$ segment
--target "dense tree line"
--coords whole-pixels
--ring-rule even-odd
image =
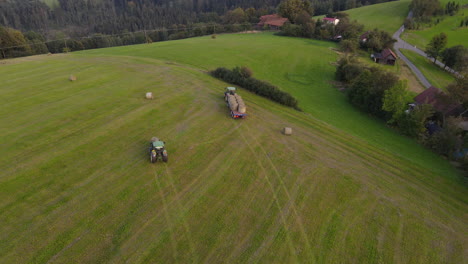
[[[230,33],[249,30],[253,29],[250,23],[224,25],[216,23],[198,23],[189,26],[183,25],[174,25],[169,28],[161,28],[157,30],[130,32],[124,32],[120,34],[110,35],[97,33],[86,37],[69,38],[62,34],[58,34],[54,40],[46,41],[45,37],[38,33],[31,31],[24,33],[14,29],[0,26],[0,58],[9,58],[48,53],[58,53],[89,49],[102,48],[117,46],[139,44],[178,39],[207,35],[211,35],[215,38],[217,33]]]
[[[240,86],[259,95],[286,106],[292,107],[298,110],[300,110],[297,99],[296,99],[288,93],[282,91],[277,87],[267,82],[263,81],[257,79],[252,77],[252,71],[245,67],[235,67],[234,69],[230,70],[226,68],[220,67],[211,72],[211,75],[215,77],[223,80],[229,83],[235,84]]]
[[[57,5],[48,6],[41,0],[32,1],[28,0],[16,0],[14,1],[0,1],[0,25],[23,31],[33,30],[44,34],[56,30],[65,30],[66,35],[72,37],[83,36],[95,33],[110,34],[120,33],[126,30],[130,32],[182,24],[187,25],[202,22],[211,22],[218,23],[222,22],[222,17],[231,11],[241,7],[250,17],[249,22],[254,23],[258,21],[259,14],[275,13],[281,0],[150,0],[59,0]],[[390,0],[313,0],[312,2],[306,1],[315,10],[315,14],[323,14],[343,10],[368,4],[372,4],[389,1]],[[227,17],[225,22],[230,23]],[[253,15],[257,20],[252,19]]]
[[[458,159],[453,154],[468,147],[468,134],[464,133],[458,124],[462,121],[461,117],[440,117],[441,113],[437,113],[431,105],[427,104],[413,105],[413,97],[408,91],[406,81],[401,81],[394,74],[375,67],[369,67],[361,64],[352,56],[344,56],[338,63],[335,78],[346,86],[346,92],[350,103],[363,111],[383,120],[403,134],[414,138],[427,147],[440,154],[452,159]],[[452,103],[458,103],[468,107],[468,75],[464,74],[447,87],[445,92],[438,95],[439,100]],[[468,173],[468,158],[461,157],[465,169]],[[437,128],[431,132],[428,128],[435,123]]]

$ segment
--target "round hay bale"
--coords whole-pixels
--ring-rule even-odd
[[[244,105],[239,104],[238,108],[238,112],[243,113],[243,114],[246,113],[246,106]]]
[[[151,92],[147,92],[146,95],[146,99],[153,99],[153,93]]]
[[[234,96],[230,95],[228,95],[228,102],[229,106],[232,111],[237,111],[238,107],[238,104]]]
[[[283,130],[283,134],[286,135],[292,135],[292,128],[288,127],[284,127]]]
[[[76,81],[77,80],[76,76],[72,75],[70,75],[69,80],[72,81]]]

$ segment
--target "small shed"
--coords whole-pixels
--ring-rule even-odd
[[[369,37],[370,31],[368,31],[366,32],[360,36],[359,40],[361,43],[365,43],[367,42]]]
[[[388,49],[384,49],[381,53],[374,53],[371,57],[373,58],[374,62],[382,64],[391,65],[395,65],[396,59],[397,61],[397,56],[392,50],[387,48]]]

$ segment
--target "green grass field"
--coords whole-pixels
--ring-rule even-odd
[[[462,45],[467,46],[468,40],[468,27],[459,27],[460,21],[464,19],[468,14],[468,9],[466,8],[458,12],[458,14],[454,16],[447,16],[443,18],[439,23],[430,27],[420,30],[412,30],[405,32],[402,36],[403,39],[408,42],[419,47],[419,48],[424,50],[427,45],[434,36],[443,32],[447,35],[448,38],[447,47],[450,47],[458,45]]]
[[[425,58],[414,52],[409,50],[401,49],[400,51],[419,69],[432,85],[443,90],[451,83],[455,82],[455,77],[438,66],[433,64],[433,60]]]
[[[408,14],[409,8],[410,0],[401,0],[397,1],[384,3],[366,6],[345,11],[349,15],[352,20],[356,20],[365,26],[366,30],[372,30],[376,28],[387,31],[391,34],[395,32],[403,25],[404,21]]]
[[[278,37],[267,34],[237,34],[142,45],[95,50],[61,55],[31,57],[0,62],[0,125],[2,129],[0,155],[0,263],[246,263],[462,263],[467,257],[467,203],[466,186],[447,162],[350,107],[343,95],[331,85],[337,55],[330,49],[335,44],[310,40]],[[222,96],[223,89],[227,84],[208,76],[205,71],[216,67],[242,65],[252,68],[257,78],[270,81],[299,98],[305,113],[283,107],[245,91],[240,92],[247,104],[249,117],[244,120],[231,120]],[[150,164],[146,152],[148,141],[154,134],[165,140],[170,155],[168,164]],[[293,136],[284,136],[279,132],[285,125],[294,128]],[[144,100],[147,90],[155,94],[155,100]],[[67,81],[70,74],[77,75],[77,82]]]
[[[54,6],[59,6],[59,1],[57,0],[40,0],[49,6],[51,8],[56,7]]]

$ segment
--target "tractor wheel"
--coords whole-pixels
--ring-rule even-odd
[[[150,155],[150,159],[151,163],[156,163],[157,159],[157,155],[155,153],[151,153]]]
[[[164,151],[162,156],[162,160],[165,162],[168,162],[168,156],[166,151]]]

